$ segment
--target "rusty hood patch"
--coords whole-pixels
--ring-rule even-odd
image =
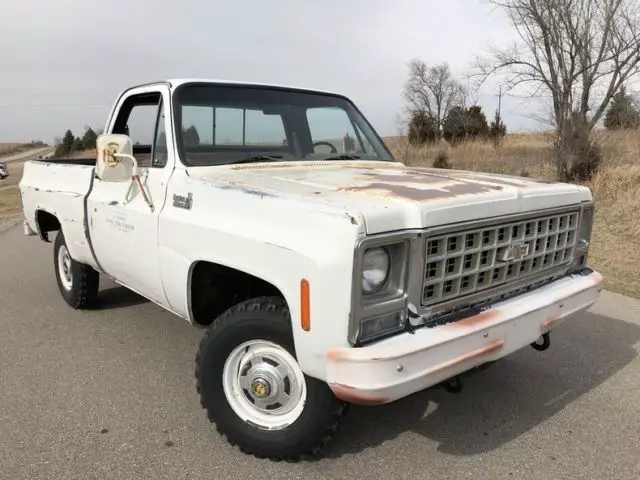
[[[497,215],[515,213],[530,209],[547,208],[579,202],[586,194],[575,185],[545,183],[526,178],[461,171],[411,167],[395,162],[353,161],[281,162],[233,166],[189,168],[191,175],[226,185],[226,189],[251,192],[262,191],[269,196],[329,204],[347,212],[364,215],[368,234],[404,228],[425,228],[429,226]]]

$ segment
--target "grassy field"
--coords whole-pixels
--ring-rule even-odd
[[[0,156],[5,156],[20,152],[26,150],[27,147],[20,143],[0,142]]]
[[[21,214],[21,208],[18,188],[17,186],[22,175],[23,167],[23,162],[12,163],[7,164],[10,176],[4,180],[0,180],[0,224],[7,219]]]
[[[605,278],[605,289],[640,298],[640,131],[621,132],[597,132],[602,143],[605,160],[600,172],[586,185],[591,188],[596,202],[596,215],[589,261],[592,267],[602,272]],[[430,166],[439,154],[446,153],[452,168],[499,173],[522,175],[548,180],[554,180],[555,170],[551,160],[551,145],[548,137],[542,134],[516,134],[507,136],[501,148],[495,148],[491,143],[479,142],[470,142],[454,147],[443,144],[420,148],[409,147],[405,138],[386,138],[385,142],[397,157],[409,165]]]
[[[596,203],[596,215],[589,263],[605,275],[605,289],[640,298],[640,130],[631,132],[600,133],[605,159],[603,168],[588,185],[593,191]],[[397,158],[410,165],[431,166],[439,153],[447,153],[452,168],[521,175],[550,180],[554,179],[554,168],[551,162],[551,146],[548,138],[544,135],[526,134],[515,134],[507,136],[502,146],[496,149],[491,143],[470,142],[454,147],[443,145],[420,148],[409,147],[405,139],[396,137],[384,139]],[[9,163],[11,177],[0,182],[0,221],[20,214],[20,204],[17,186],[22,174],[23,163]],[[94,158],[96,152],[82,152],[76,156]]]
[[[40,147],[33,145],[22,143],[0,142],[0,157],[4,157],[25,152],[32,149],[36,148],[40,148]]]

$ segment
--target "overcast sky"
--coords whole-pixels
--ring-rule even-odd
[[[515,33],[503,15],[481,0],[283,0],[234,2],[227,0],[112,0],[108,2],[85,0],[8,0],[1,2],[0,141],[25,141],[38,138],[50,143],[69,127],[79,136],[87,124],[100,129],[118,92],[131,85],[171,77],[203,77],[287,84],[338,91],[352,98],[383,136],[397,134],[396,120],[403,107],[401,95],[409,60],[416,56],[431,64],[447,61],[455,73],[463,74],[484,46],[512,41]],[[540,128],[531,117],[540,107],[517,98],[503,98],[503,115],[510,131]],[[487,117],[491,118],[497,106],[497,88],[489,86],[479,98]]]

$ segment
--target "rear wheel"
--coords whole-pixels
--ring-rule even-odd
[[[298,460],[318,453],[336,432],[348,406],[335,397],[326,383],[305,375],[296,360],[288,309],[283,301],[277,298],[265,297],[246,301],[230,309],[215,320],[202,339],[196,360],[196,377],[202,405],[206,410],[210,419],[231,444],[237,445],[246,453],[275,460]]]
[[[57,283],[62,296],[69,306],[76,309],[85,308],[89,306],[97,296],[99,285],[99,273],[90,266],[77,262],[71,258],[67,246],[62,230],[59,230],[54,241],[54,267]]]

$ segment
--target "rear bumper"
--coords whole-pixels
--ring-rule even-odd
[[[496,304],[479,314],[456,322],[433,328],[422,328],[412,333],[405,333],[368,347],[331,349],[327,354],[327,382],[337,397],[349,402],[359,404],[385,404],[425,389],[482,364],[501,358],[535,342],[542,335],[563,322],[568,316],[588,308],[595,302],[601,291],[602,275],[593,271],[588,274],[577,274],[567,276],[539,289]]]

